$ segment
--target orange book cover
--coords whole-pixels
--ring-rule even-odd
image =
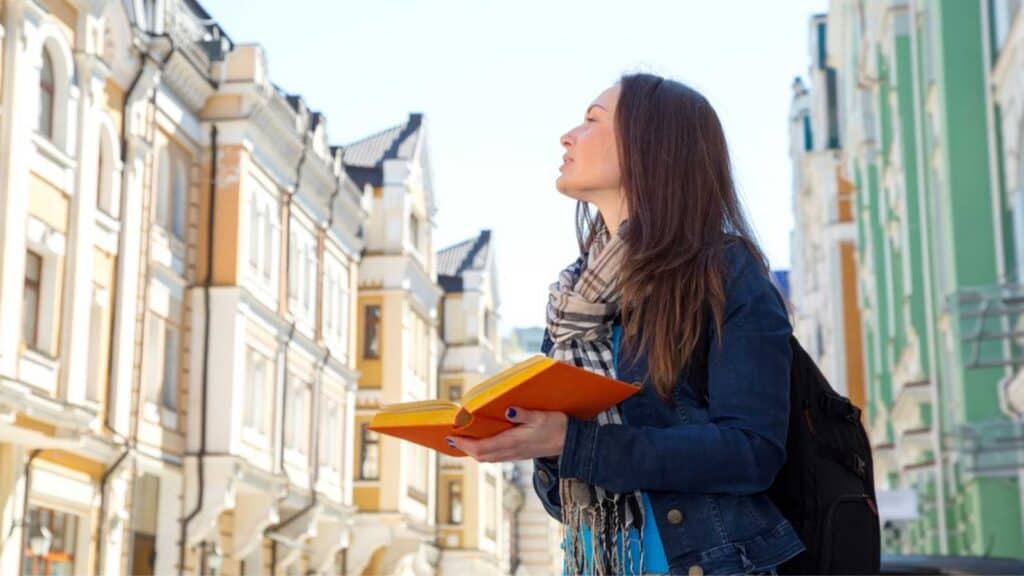
[[[594,373],[538,354],[517,363],[467,390],[459,403],[445,400],[430,400],[384,405],[371,421],[369,429],[413,442],[452,456],[464,456],[465,452],[448,447],[445,436],[461,436],[477,438],[489,437],[517,425],[507,420],[505,413],[508,407],[513,406],[529,410],[560,411],[581,419],[589,419],[639,391],[639,387]]]

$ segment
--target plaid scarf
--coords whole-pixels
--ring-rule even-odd
[[[613,354],[612,324],[618,313],[620,295],[617,276],[625,250],[622,233],[629,221],[624,221],[615,237],[611,238],[602,220],[590,250],[561,272],[557,282],[551,284],[547,313],[547,328],[553,345],[547,356],[596,373],[615,378],[616,370]],[[634,527],[640,535],[640,567],[643,562],[642,526],[645,520],[640,491],[621,494],[609,492],[599,486],[592,486],[574,478],[561,478],[559,487],[562,507],[563,541],[566,531],[570,534],[564,556],[565,573],[580,574],[586,569],[584,552],[580,542],[582,525],[591,529],[590,552],[593,574],[621,574],[633,567],[629,530]],[[623,423],[617,405],[598,414],[596,420],[599,425]]]

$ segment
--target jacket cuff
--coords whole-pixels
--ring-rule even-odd
[[[566,432],[559,467],[559,476],[567,478],[575,478],[592,485],[594,456],[597,442],[598,423],[594,420],[581,420],[568,415]]]

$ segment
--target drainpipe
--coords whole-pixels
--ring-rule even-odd
[[[218,129],[216,123],[212,123],[210,136],[211,158],[209,188],[210,206],[207,218],[207,240],[208,244],[206,276],[203,283],[204,301],[204,340],[201,381],[200,434],[200,446],[197,455],[197,502],[192,511],[182,520],[180,539],[179,574],[184,574],[187,545],[188,525],[199,513],[203,506],[205,489],[203,460],[207,452],[207,417],[209,386],[208,372],[211,341],[210,336],[211,325],[210,316],[210,290],[212,283],[214,244],[214,219],[216,207],[216,190],[218,159]]]
[[[115,356],[115,347],[111,345],[108,351],[108,359],[105,408],[106,413],[102,421],[103,427],[113,436],[125,443],[125,449],[113,464],[104,470],[99,483],[100,503],[99,501],[97,540],[94,567],[97,574],[101,572],[103,541],[105,534],[103,527],[106,518],[107,498],[106,489],[109,479],[126,458],[134,451],[137,439],[137,429],[126,436],[117,431],[111,423],[110,402],[112,397],[113,371]],[[152,60],[157,62],[158,69],[162,71],[175,51],[176,46],[172,38],[165,34],[150,35],[151,40],[159,38],[168,42],[170,48],[165,56],[158,62],[147,48],[139,54],[139,70],[133,78],[126,92],[121,111],[121,119],[120,152],[122,169],[121,196],[119,205],[123,208],[126,204],[128,193],[128,179],[124,177],[128,149],[128,106],[145,71],[146,60]],[[124,234],[118,234],[118,258],[124,257]],[[119,306],[114,306],[112,310],[111,325],[112,329],[117,323]],[[112,301],[116,301],[117,287],[116,282],[112,290]],[[130,407],[137,419],[137,405]],[[137,34],[145,33],[133,25]],[[155,90],[150,105],[154,106]]]
[[[24,532],[27,526],[27,520],[29,513],[29,505],[31,486],[31,466],[33,462],[43,450],[37,449],[32,451],[25,463],[23,474],[25,478],[22,517],[20,524]],[[19,554],[19,573],[24,574],[24,554]],[[12,535],[14,529],[17,524],[12,523],[8,536]]]
[[[932,381],[931,391],[932,413],[932,439],[935,451],[936,502],[941,554],[948,554],[948,539],[945,500],[945,478],[944,463],[945,455],[941,440],[943,413],[943,406],[940,402],[938,362],[937,357],[939,345],[936,341],[935,311],[933,289],[933,279],[931,271],[931,257],[934,251],[930,237],[930,224],[928,216],[920,219],[920,230],[923,246],[927,246],[927,252],[923,260],[924,289],[925,303],[928,312],[926,316],[926,338],[928,349],[929,374]],[[925,184],[925,159],[922,139],[924,135],[924,120],[920,106],[915,106],[914,110],[916,154],[918,158],[917,169],[919,204],[931,213],[930,206],[931,199]],[[918,4],[917,0],[911,0],[909,8],[911,39],[911,70],[913,75],[912,88],[915,102],[921,103],[920,71],[918,63],[920,55],[917,48],[917,30],[916,19]]]
[[[285,267],[285,273],[286,285],[290,282],[291,254],[287,249],[290,245],[290,230],[291,216],[290,209],[292,198],[298,191],[301,183],[302,169],[308,149],[309,137],[308,127],[303,137],[301,153],[296,166],[295,185],[285,198],[287,210],[287,216],[284,226],[286,246]],[[281,379],[281,409],[282,417],[281,421],[284,425],[287,414],[288,381],[288,361],[290,345],[294,337],[296,325],[293,319],[290,324],[288,336],[284,346],[282,365],[280,369]],[[278,452],[279,470],[291,484],[285,464],[285,450],[282,425],[282,431]],[[276,570],[278,544],[277,540],[273,540],[271,546],[271,574]],[[268,527],[264,530],[264,535],[268,535],[286,524],[282,522]],[[286,307],[290,304],[288,292],[290,287],[286,286],[285,294]],[[288,495],[283,495],[277,502],[283,501]],[[296,517],[294,516],[285,521],[290,523]]]

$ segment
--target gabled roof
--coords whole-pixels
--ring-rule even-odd
[[[437,266],[438,282],[446,292],[461,292],[463,288],[462,274],[467,271],[486,271],[489,264],[492,246],[490,230],[483,230],[479,235],[443,249],[437,253]]]
[[[406,122],[392,127],[342,147],[343,151],[342,160],[346,170],[352,178],[361,187],[368,183],[375,187],[382,185],[384,160],[393,159],[411,159],[416,149],[417,143],[422,133],[422,113],[412,113]]]

